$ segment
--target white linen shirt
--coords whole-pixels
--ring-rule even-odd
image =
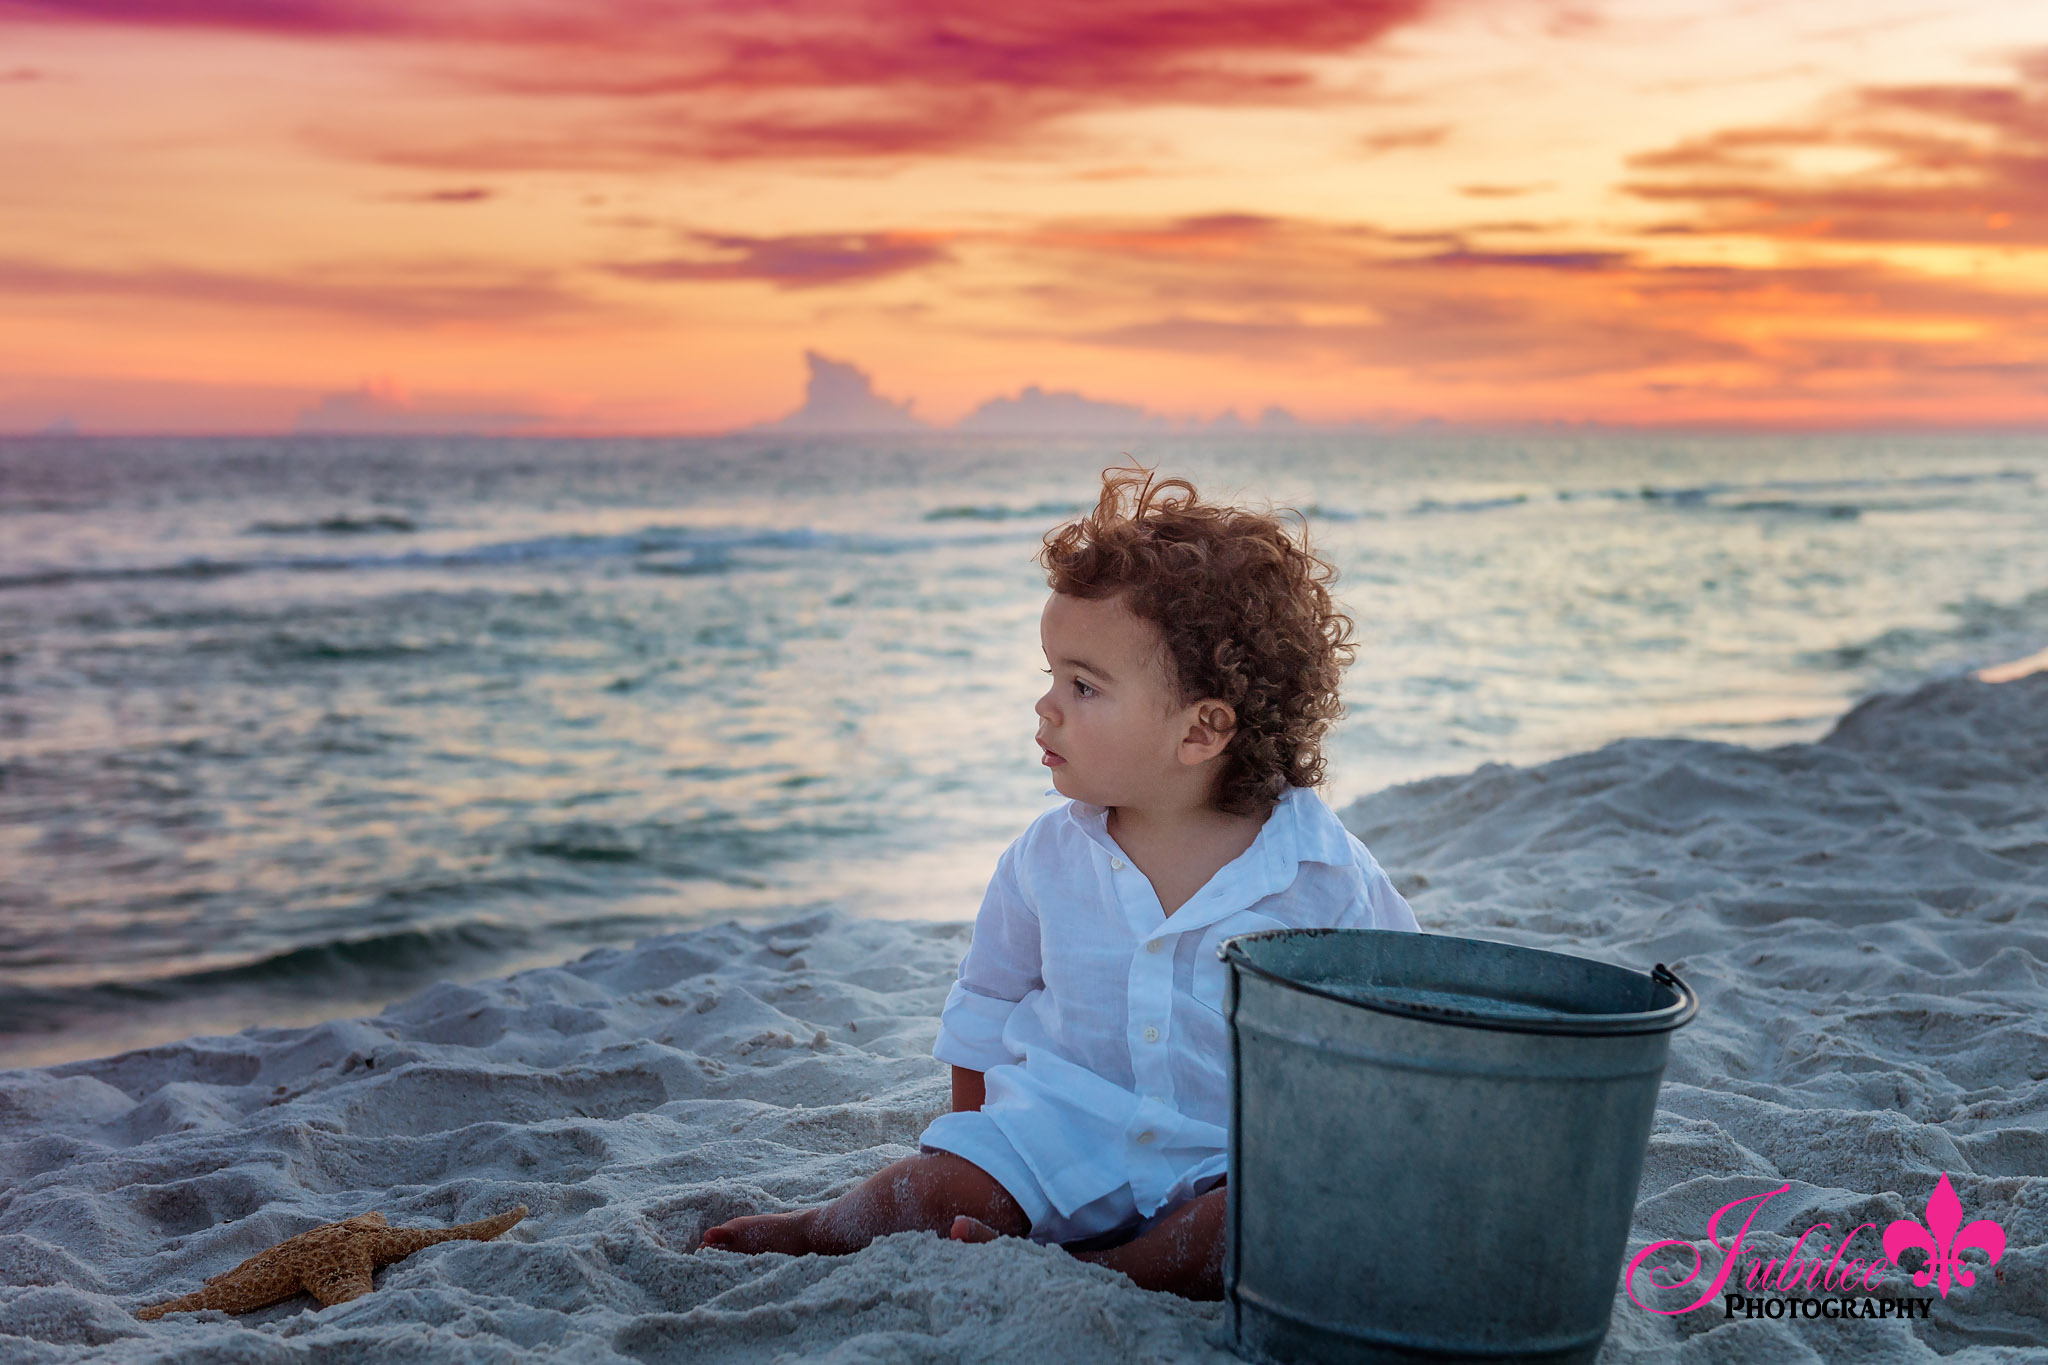
[[[1321,927],[1417,930],[1415,916],[1365,846],[1343,826],[1314,788],[1288,787],[1250,846],[1168,917],[1152,885],[1107,833],[1107,807],[1069,800],[1041,814],[1001,855],[977,916],[974,934],[942,1011],[934,1058],[985,1073],[985,1111],[1008,1139],[1063,1216],[1129,1182],[1137,1209],[1146,1216],[1192,1196],[1227,1170],[1228,1038],[1222,1011],[1226,969],[1216,950],[1225,937],[1267,929]]]

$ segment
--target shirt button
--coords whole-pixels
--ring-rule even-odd
[[[1163,1100],[1161,1096],[1157,1095],[1147,1095],[1145,1098],[1148,1102],[1156,1104],[1162,1104]]]
[[[1124,860],[1119,857],[1112,857],[1110,861],[1110,865],[1113,870],[1122,870],[1125,866]]]
[[[1148,1130],[1138,1134],[1134,1140],[1140,1145],[1149,1145],[1154,1141],[1155,1135],[1152,1131]]]
[[[1164,948],[1164,940],[1160,939],[1156,939],[1149,941],[1146,945],[1146,951],[1156,953],[1160,951]]]
[[[1159,1035],[1159,1030],[1153,1026],[1148,1026],[1144,1029],[1143,1036],[1144,1040],[1148,1043],[1158,1042]]]

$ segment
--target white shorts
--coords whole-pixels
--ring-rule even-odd
[[[1139,1213],[1128,1183],[1066,1215],[1060,1214],[1012,1143],[993,1120],[979,1109],[940,1114],[921,1135],[920,1152],[945,1151],[961,1157],[983,1170],[1015,1198],[1030,1222],[1029,1238],[1035,1242],[1063,1244],[1100,1238],[1106,1246],[1136,1237],[1173,1212],[1178,1206],[1163,1207],[1149,1218]]]

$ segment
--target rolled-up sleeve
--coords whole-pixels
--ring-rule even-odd
[[[1020,890],[1017,871],[1022,837],[1001,855],[977,916],[973,937],[942,1011],[933,1056],[943,1062],[982,1072],[1021,1060],[1002,1042],[1006,1024],[1021,1000],[1043,986],[1039,921]]]

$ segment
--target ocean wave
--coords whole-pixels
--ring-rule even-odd
[[[924,513],[922,519],[928,522],[952,520],[976,520],[999,521],[1029,518],[1075,516],[1089,509],[1081,502],[1064,502],[1044,501],[1025,507],[1015,507],[1003,504],[950,505],[932,509]]]
[[[1348,522],[1363,520],[1383,520],[1387,514],[1374,510],[1352,510],[1311,501],[1299,510],[1308,517],[1331,521]]]
[[[483,544],[441,551],[413,551],[396,554],[257,556],[245,559],[194,558],[166,564],[48,569],[0,576],[0,590],[56,586],[73,583],[163,579],[201,579],[256,572],[341,572],[520,565],[578,564],[631,560],[645,572],[676,574],[725,572],[739,566],[737,551],[834,551],[883,555],[921,547],[930,542],[822,532],[809,528],[735,529],[652,526],[628,533],[607,535],[574,533]]]
[[[236,992],[354,995],[410,988],[433,978],[571,944],[593,944],[648,935],[674,927],[671,920],[648,916],[606,916],[527,926],[483,918],[398,930],[356,938],[339,937],[279,950],[240,962],[179,973],[69,987],[11,987],[0,995],[0,1036],[51,1031],[93,1016],[104,1016],[137,1006],[160,1005]]]
[[[1841,520],[1856,519],[1866,510],[1863,506],[1851,503],[1807,503],[1784,499],[1761,499],[1729,504],[1724,509],[1733,512],[1772,513]]]
[[[434,656],[465,653],[472,647],[468,641],[408,639],[384,640],[355,640],[287,632],[274,632],[256,644],[255,652],[259,657],[274,662],[339,663],[374,663],[421,659]]]
[[[641,557],[634,562],[636,572],[679,576],[723,573],[732,567],[732,556],[727,548],[712,546],[699,546],[680,554]]]
[[[543,833],[525,843],[521,848],[527,853],[574,863],[636,863],[645,859],[645,851],[615,826],[598,822],[575,822]]]
[[[926,522],[966,520],[999,522],[1013,520],[1079,516],[1089,510],[1093,505],[1068,501],[1041,501],[1025,507],[999,503],[946,505],[926,511],[921,519]],[[1386,512],[1371,510],[1361,511],[1313,502],[1298,509],[1306,516],[1328,520],[1349,522],[1364,519],[1384,519]]]
[[[494,957],[538,945],[535,932],[529,928],[481,919],[446,925],[405,929],[359,938],[338,938],[281,951],[243,963],[153,981],[131,989],[175,995],[214,988],[388,974],[414,975],[427,970],[439,970],[476,957]]]
[[[511,851],[594,872],[608,868],[626,874],[639,870],[684,880],[713,880],[732,886],[759,888],[767,884],[749,869],[795,857],[807,840],[841,838],[871,832],[864,820],[846,824],[792,824],[773,831],[749,830],[721,820],[694,821],[680,826],[657,823],[622,826],[598,820],[574,820],[550,826],[536,826]],[[820,779],[811,774],[790,774],[779,785],[807,785]]]
[[[0,576],[0,590],[56,586],[85,581],[118,581],[138,579],[207,579],[245,572],[256,566],[244,563],[189,560],[175,564],[97,569],[51,569]]]
[[[334,515],[315,521],[300,521],[290,522],[264,521],[251,524],[246,534],[275,535],[347,535],[389,533],[409,533],[417,531],[418,525],[409,518],[393,514],[374,513],[359,515]]]
[[[1598,499],[1748,514],[1787,514],[1851,520],[1867,511],[1888,510],[1911,511],[1944,504],[1945,499],[1909,498],[1844,498],[1842,494],[1877,494],[1963,488],[1992,484],[2036,486],[2034,473],[2017,469],[1954,474],[1926,474],[1896,477],[1850,477],[1830,479],[1777,479],[1742,483],[1716,482],[1674,486],[1642,485],[1632,488],[1604,488],[1556,491],[1557,501]]]
[[[1950,620],[1942,625],[1894,627],[1869,637],[1803,653],[1798,660],[1807,667],[1854,670],[1869,669],[1902,676],[1937,669],[1959,669],[1995,665],[2030,653],[2048,641],[2048,588],[2040,588],[2004,603],[1974,596],[1944,606]]]
[[[1531,501],[1528,494],[1523,493],[1503,497],[1444,501],[1432,498],[1426,498],[1414,504],[1408,511],[1408,515],[1428,515],[1444,513],[1468,513],[1494,510],[1523,505]]]
[[[1597,490],[1593,495],[1618,500],[1636,500],[1669,503],[1682,506],[1701,505],[1714,495],[1729,491],[1734,486],[1721,484],[1671,488],[1645,485],[1633,492],[1619,489]]]

